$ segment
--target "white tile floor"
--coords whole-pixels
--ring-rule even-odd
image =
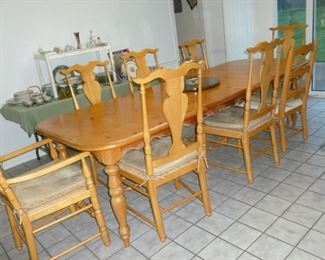
[[[289,139],[289,151],[281,156],[281,164],[277,168],[269,157],[263,156],[254,161],[255,181],[253,185],[247,185],[245,176],[210,166],[208,173],[208,179],[213,211],[212,217],[206,217],[200,204],[194,201],[165,215],[165,224],[168,238],[163,244],[158,239],[156,231],[130,214],[127,219],[131,229],[131,247],[124,247],[118,235],[118,226],[108,202],[107,191],[103,186],[99,188],[101,203],[110,232],[111,242],[110,247],[104,247],[101,240],[97,240],[66,256],[65,259],[161,259],[215,259],[228,260],[239,259],[302,260],[325,259],[325,149],[321,147],[325,140],[325,100],[310,98],[309,115],[310,137],[305,144],[300,134]],[[61,249],[93,232],[96,227],[88,215],[84,214],[37,236],[40,259],[47,259]],[[21,251],[15,250],[5,212],[1,206],[0,211],[0,259],[28,259],[26,247]],[[209,156],[238,165],[243,163],[241,155],[237,150],[222,149],[209,152]],[[163,187],[159,193],[162,206],[182,195],[184,191],[176,193],[172,184]],[[147,201],[132,193],[127,192],[128,203],[140,205],[143,210],[150,214],[150,206]],[[10,169],[9,173],[13,175],[22,168],[29,167],[39,162],[32,161]],[[193,186],[197,185],[195,175],[185,178]]]

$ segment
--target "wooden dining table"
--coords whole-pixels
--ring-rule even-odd
[[[129,241],[130,231],[127,222],[127,205],[119,173],[119,168],[118,163],[127,149],[141,145],[143,138],[142,125],[141,102],[139,92],[114,99],[74,111],[49,118],[39,123],[36,128],[36,132],[57,142],[59,151],[61,151],[63,157],[67,156],[64,147],[69,147],[81,151],[90,151],[105,167],[105,172],[108,177],[107,184],[111,200],[111,205],[119,224],[119,233],[125,245],[129,245]],[[248,76],[248,60],[239,60],[225,63],[208,69],[203,72],[203,77],[210,77],[219,79],[220,83],[217,87],[208,89],[203,91],[203,109],[207,112],[221,107],[239,98],[244,96],[247,86]],[[163,88],[163,84],[159,84],[151,88],[146,88],[146,99],[149,115],[150,130],[152,135],[157,135],[169,129],[162,112],[162,98],[165,94]],[[189,102],[189,107],[186,116],[187,121],[195,120],[195,92],[188,92]],[[259,82],[258,77],[258,69],[256,68],[252,83],[257,86]]]

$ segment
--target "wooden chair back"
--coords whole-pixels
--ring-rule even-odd
[[[260,118],[266,115],[274,112],[275,108],[279,82],[280,67],[281,61],[280,57],[281,53],[281,45],[284,40],[276,39],[271,42],[263,42],[259,43],[254,47],[246,49],[249,55],[249,72],[248,85],[246,93],[246,99],[244,115],[244,127],[247,128],[250,121]],[[259,75],[259,80],[260,84],[258,89],[260,93],[260,101],[258,106],[256,110],[253,112],[250,105],[253,87],[253,73],[255,64],[260,58],[256,56],[259,52],[261,56]],[[272,95],[272,99],[270,103],[268,92],[273,89]]]
[[[306,28],[309,26],[305,24],[294,23],[287,25],[277,25],[279,26],[269,28],[272,32],[272,40],[276,39],[275,33],[276,31],[281,32],[283,33],[283,37],[284,41],[283,46],[283,50],[285,57],[287,57],[291,44],[290,40],[294,39],[295,35],[299,32],[301,33],[301,37],[299,40],[301,41],[300,45],[306,44],[305,43],[306,32]],[[297,48],[298,47],[296,42],[295,44]],[[280,37],[280,35],[277,36]]]
[[[105,74],[108,80],[110,89],[112,94],[112,98],[116,98],[116,94],[108,69],[109,61],[94,60],[89,62],[89,63],[84,65],[76,64],[64,70],[60,70],[61,74],[65,75],[70,89],[75,108],[77,110],[79,109],[79,105],[74,92],[70,78],[72,72],[76,72],[80,73],[81,78],[83,82],[83,92],[91,104],[97,104],[101,102],[101,87],[99,83],[95,78],[94,69],[96,67],[103,67],[105,71]]]
[[[137,77],[142,78],[147,77],[152,71],[152,69],[148,66],[146,58],[148,54],[152,54],[154,58],[155,62],[155,65],[156,69],[160,68],[159,62],[158,59],[158,53],[159,49],[155,48],[145,48],[138,52],[136,51],[131,51],[122,55],[121,56],[121,60],[122,58],[125,67],[129,83],[130,90],[133,94],[134,91],[132,83],[132,79],[128,71],[127,67],[127,63],[129,60],[133,60],[136,64],[137,68],[136,73]]]
[[[287,59],[285,70],[285,74],[283,82],[282,91],[279,106],[279,115],[284,115],[286,110],[287,103],[291,100],[300,98],[302,100],[302,104],[306,106],[311,83],[316,56],[317,45],[316,41],[298,48],[290,48]],[[302,63],[297,65],[295,61]],[[303,62],[301,57],[304,57]]]
[[[205,48],[204,39],[193,39],[193,40],[179,44],[179,48],[181,60],[181,61],[192,60],[203,60],[205,68],[205,69],[209,68],[208,61],[206,55]],[[198,52],[198,46],[199,48],[199,49],[201,53]]]
[[[140,85],[140,89],[142,104],[143,126],[144,131],[145,157],[147,172],[149,176],[153,174],[153,169],[168,162],[173,161],[187,154],[196,150],[201,153],[203,148],[202,129],[202,102],[201,79],[201,68],[202,64],[195,62],[188,62],[175,69],[159,69],[153,72],[147,78],[137,78],[133,81]],[[168,154],[158,158],[152,158],[151,150],[151,135],[149,129],[149,119],[146,101],[146,91],[150,91],[144,86],[147,84],[156,79],[161,79],[163,82],[163,88],[166,93],[164,100],[162,102],[162,110],[169,126],[172,142]],[[184,88],[184,77],[190,70],[194,70],[198,71],[198,91],[196,96],[197,100],[196,104],[197,114],[197,141],[196,141],[189,145],[185,145],[182,139],[182,129],[186,112],[188,108],[188,96],[183,92]]]

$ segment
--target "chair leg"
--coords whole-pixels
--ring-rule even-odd
[[[280,137],[281,147],[283,153],[286,152],[286,139],[285,126],[284,119],[280,119],[279,122]]]
[[[237,145],[240,146],[241,146],[241,141],[239,138],[237,141]],[[242,148],[237,148],[238,153],[241,153],[242,152]]]
[[[29,256],[31,260],[36,260],[40,259],[38,257],[37,249],[35,241],[31,224],[27,216],[23,216],[22,224],[25,235],[26,240],[26,244],[28,248],[28,250]]]
[[[295,127],[296,127],[297,119],[297,113],[293,113],[295,114],[292,114],[292,126]]]
[[[166,237],[166,233],[165,230],[161,213],[158,200],[157,187],[149,183],[148,186],[148,191],[153,214],[155,221],[156,227],[158,234],[159,237],[162,242],[165,241]]]
[[[293,127],[297,126],[296,125],[297,120],[297,116],[295,112],[294,114],[289,115],[286,117],[287,125],[289,125]]]
[[[306,141],[308,137],[308,127],[307,116],[307,112],[305,107],[303,107],[301,113],[302,125],[303,133],[303,137],[304,141]]]
[[[76,210],[77,212],[77,207],[78,209],[77,204],[74,205],[70,205],[69,208],[71,213],[75,212]]]
[[[274,161],[276,165],[279,165],[279,157],[278,153],[277,142],[275,130],[275,123],[273,123],[270,127],[271,140],[272,144],[273,156]]]
[[[13,237],[15,245],[15,247],[18,249],[16,250],[21,250],[23,245],[22,240],[18,233],[18,226],[12,211],[10,207],[6,205],[6,210],[9,222]]]
[[[176,191],[177,191],[181,190],[182,186],[180,182],[180,178],[177,178],[177,180],[176,178],[174,182]]]
[[[91,170],[93,178],[94,183],[97,187],[99,185],[98,176],[98,174],[96,164],[96,158],[95,160],[94,156],[90,156],[90,162]]]
[[[254,178],[251,161],[250,150],[249,136],[246,134],[244,134],[242,138],[242,141],[243,151],[247,175],[248,183],[251,184],[253,183]]]
[[[205,164],[202,159],[200,162],[200,169],[198,172],[199,183],[201,191],[204,209],[207,216],[211,216],[211,210],[212,212],[211,205],[208,190],[208,188],[206,176],[206,168]]]
[[[290,115],[286,117],[287,125],[292,125],[293,127],[293,123],[291,115]]]
[[[101,235],[102,240],[105,246],[111,245],[110,244],[110,239],[103,214],[101,209],[97,195],[92,195],[90,199],[93,206],[95,212],[95,216]],[[97,194],[95,190],[92,192],[95,192]]]

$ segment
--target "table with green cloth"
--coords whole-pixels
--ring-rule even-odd
[[[11,105],[7,104],[3,106],[0,110],[0,112],[5,119],[11,121],[20,125],[22,129],[26,131],[29,135],[33,135],[36,125],[41,121],[47,118],[63,113],[69,112],[74,110],[72,98],[66,98],[68,99],[56,100],[49,103],[38,106],[26,107],[22,104],[16,105]],[[115,85],[115,89],[117,96],[125,95],[130,93],[129,90],[128,83],[129,82],[125,81]],[[108,100],[112,98],[110,88],[106,85],[102,85],[102,100]],[[82,94],[76,95],[80,107],[90,106],[90,104],[86,97]]]

